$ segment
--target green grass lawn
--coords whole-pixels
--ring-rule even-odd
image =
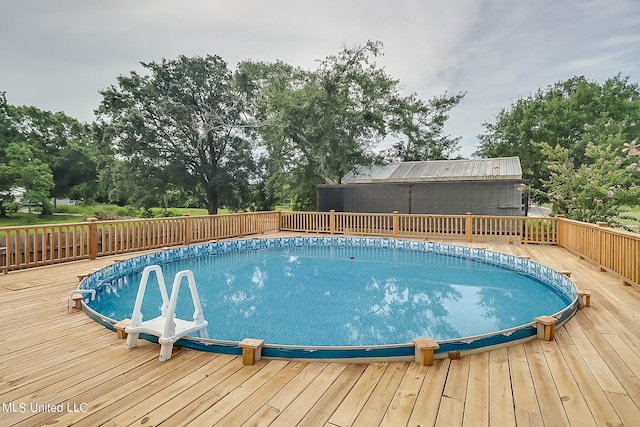
[[[632,217],[636,219],[622,218],[618,218],[618,223],[630,227],[636,227],[640,226],[640,205],[634,207],[623,213],[624,217]]]
[[[63,215],[58,215],[42,216],[32,213],[31,214],[25,213],[15,213],[10,215],[6,218],[0,218],[0,227],[9,227],[22,226],[46,224],[72,223],[85,221],[86,217],[81,216]]]
[[[97,217],[101,219],[121,219],[140,218],[142,211],[129,207],[123,207],[115,205],[100,204],[86,206],[82,205],[72,206],[68,205],[62,206],[57,206],[55,215],[43,216],[39,215],[35,210],[31,213],[23,212],[12,213],[6,218],[0,218],[0,227],[8,227],[49,224],[83,222],[90,217]],[[169,216],[181,216],[187,213],[191,216],[196,216],[207,215],[207,209],[189,208],[170,208],[168,211]],[[164,217],[164,212],[162,208],[152,208],[151,212],[154,217]],[[218,210],[219,214],[231,213],[228,209],[222,208]],[[276,209],[283,210],[292,210],[287,206],[277,206]]]

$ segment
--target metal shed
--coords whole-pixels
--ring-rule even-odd
[[[347,174],[340,185],[321,185],[317,187],[318,211],[387,213],[394,211],[401,213],[417,213],[457,215],[469,212],[478,215],[498,215],[517,216],[526,215],[528,208],[528,201],[520,186],[527,183],[522,178],[522,172],[518,157],[464,160],[445,160],[395,163],[360,168]]]

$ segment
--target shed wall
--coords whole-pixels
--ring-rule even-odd
[[[335,186],[318,186],[318,210],[323,211],[354,212],[387,213],[395,211],[401,213],[459,215],[470,212],[476,215],[525,216],[528,209],[528,201],[517,188],[524,181],[520,180],[488,180],[486,181],[449,181],[427,182],[350,184]]]

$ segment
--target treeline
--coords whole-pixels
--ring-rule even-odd
[[[463,92],[452,96],[445,93],[424,101],[416,93],[403,94],[400,83],[376,63],[383,44],[371,41],[361,46],[343,48],[338,54],[321,59],[315,69],[305,69],[280,62],[241,61],[234,70],[219,56],[185,57],[142,64],[145,73],[131,72],[116,78],[113,85],[101,91],[102,99],[96,110],[95,123],[82,123],[64,114],[8,104],[4,92],[0,94],[0,216],[14,206],[10,190],[17,187],[25,189],[25,199],[43,205],[43,211],[50,210],[50,197],[127,204],[139,207],[205,207],[214,214],[220,206],[233,210],[268,210],[279,204],[289,204],[296,209],[314,209],[317,183],[337,184],[354,168],[382,162],[456,158],[460,138],[445,134],[444,127],[450,112],[464,97]],[[532,180],[531,194],[541,200],[549,197],[552,171],[545,162],[558,162],[557,156],[539,143],[567,150],[567,157],[575,168],[594,161],[584,153],[591,144],[616,153],[627,167],[631,162],[621,151],[633,147],[640,130],[640,93],[638,85],[618,75],[600,84],[579,76],[554,84],[500,111],[494,123],[485,123],[476,155],[490,157],[520,155],[526,179]]]
[[[9,188],[16,187],[26,188],[26,198],[47,205],[50,196],[133,204],[140,207],[163,206],[204,206],[212,213],[222,206],[232,209],[270,209],[277,203],[290,203],[297,209],[312,209],[315,204],[315,185],[321,183],[339,183],[343,176],[355,167],[383,161],[447,158],[457,152],[459,139],[444,134],[443,127],[449,112],[462,99],[463,94],[438,96],[426,101],[413,94],[401,95],[399,83],[374,62],[381,53],[381,42],[369,42],[361,46],[347,48],[319,62],[316,69],[308,70],[282,63],[242,62],[233,71],[219,56],[187,57],[142,64],[146,74],[132,73],[117,78],[115,84],[101,92],[102,100],[96,111],[96,123],[82,124],[62,113],[43,112],[33,107],[17,107],[8,105],[3,95],[0,107],[0,155],[6,167],[2,171],[3,214],[10,200]],[[383,140],[390,137],[399,142],[382,153],[378,148]]]

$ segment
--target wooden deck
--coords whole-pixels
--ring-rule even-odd
[[[142,341],[137,349],[127,350],[115,334],[92,321],[82,312],[67,314],[67,293],[75,287],[77,275],[112,262],[108,258],[33,269],[0,276],[0,425],[38,426],[46,424],[84,426],[166,425],[275,426],[313,425],[334,426],[428,426],[432,425],[471,426],[639,426],[640,422],[640,289],[622,285],[621,281],[557,247],[475,244],[491,249],[528,257],[561,270],[569,270],[580,288],[592,290],[592,307],[579,311],[576,317],[557,330],[554,342],[535,341],[456,360],[438,360],[429,368],[414,363],[332,364],[262,360],[253,366],[243,366],[241,357],[211,354],[176,348],[170,361],[158,362],[159,346]]]

